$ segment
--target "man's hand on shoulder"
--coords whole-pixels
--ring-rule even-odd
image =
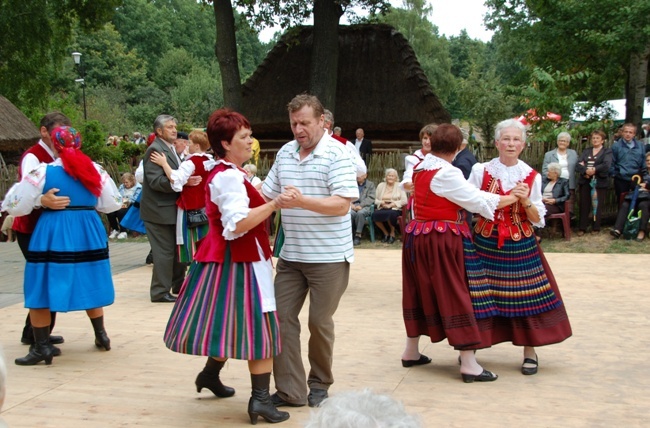
[[[65,208],[70,205],[70,198],[66,196],[56,196],[55,193],[58,193],[61,189],[53,188],[46,193],[41,196],[40,206],[55,210],[60,210]]]

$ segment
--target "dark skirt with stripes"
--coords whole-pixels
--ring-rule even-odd
[[[262,312],[262,300],[252,263],[232,263],[228,251],[223,264],[194,262],[183,285],[170,317],[164,336],[165,345],[172,351],[186,354],[247,360],[265,359],[279,354],[281,349],[278,318],[276,312]]]
[[[178,258],[181,263],[191,263],[194,259],[194,255],[198,248],[198,242],[206,236],[207,236],[209,227],[208,224],[203,225],[191,228],[187,227],[187,215],[186,211],[183,211],[182,221],[183,245],[177,245]]]
[[[432,342],[439,342],[446,338],[451,346],[460,350],[480,349],[491,346],[491,336],[489,330],[491,316],[497,312],[490,295],[489,287],[481,264],[470,238],[459,235],[450,229],[441,232],[435,230],[430,233],[416,235],[408,232],[403,247],[403,316],[408,337],[429,336]]]
[[[534,237],[522,237],[521,241],[506,240],[501,249],[497,247],[497,230],[489,239],[479,235],[475,235],[476,250],[483,263],[494,301],[498,311],[498,316],[490,318],[490,326],[483,326],[491,331],[492,344],[507,342],[522,346],[541,346],[560,342],[571,336],[572,332],[568,316],[555,279],[548,263]]]

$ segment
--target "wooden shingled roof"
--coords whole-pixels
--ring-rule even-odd
[[[384,140],[417,140],[418,133],[425,124],[450,122],[451,116],[437,98],[421,68],[413,50],[404,36],[392,27],[384,24],[363,24],[339,27],[339,59],[335,117],[335,124],[347,131],[361,127],[368,138]],[[312,26],[303,26],[286,33],[269,53],[263,62],[243,86],[243,102],[242,111],[252,123],[255,136],[260,139],[292,139],[286,105],[296,95],[308,91],[312,43]]]
[[[39,140],[40,136],[39,130],[36,127],[23,113],[8,100],[0,95],[0,150],[5,151],[15,151],[29,147]]]

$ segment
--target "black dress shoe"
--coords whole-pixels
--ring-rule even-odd
[[[417,360],[401,360],[402,364],[402,366],[406,368],[418,365],[422,365],[431,363],[431,358],[421,354],[419,359]]]
[[[392,236],[391,235],[387,241],[388,244],[393,244],[395,241],[395,237]]]
[[[525,358],[522,364],[521,371],[523,375],[535,375],[538,371],[538,367],[537,354],[535,360],[529,358]]]
[[[360,237],[356,236],[353,239],[353,245],[356,246],[360,245],[361,241],[360,243]]]
[[[151,251],[150,251],[146,258],[145,263],[148,265],[153,264],[153,256]]]
[[[55,357],[57,357],[61,355],[61,349],[55,346],[51,345],[51,341],[50,344],[50,348],[52,352],[52,356]],[[33,352],[35,344],[31,344],[29,349],[30,353]]]
[[[277,392],[270,396],[272,402],[275,407],[281,407],[285,406],[292,407],[302,407],[306,404],[300,404],[292,403],[288,402],[281,398]]]
[[[157,299],[153,299],[150,301],[155,302],[157,302],[172,303],[176,301],[176,297],[175,297],[168,293],[166,293],[161,297]]]
[[[308,397],[308,403],[309,407],[319,407],[324,400],[328,398],[328,391],[323,389],[311,388]]]
[[[389,238],[389,236],[384,236],[381,241],[383,243],[387,243]]]
[[[498,379],[498,375],[484,369],[480,375],[461,374],[462,376],[463,382],[467,383],[480,382],[489,382],[494,381]]]

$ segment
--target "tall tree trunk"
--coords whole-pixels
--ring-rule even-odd
[[[650,44],[648,44],[643,51],[631,54],[630,59],[630,63],[628,73],[628,81],[626,87],[626,108],[625,121],[637,125],[639,135],[642,131],[642,123],[648,73],[648,68],[650,56]]]
[[[317,96],[325,107],[335,113],[339,53],[338,30],[339,20],[343,12],[340,6],[333,0],[315,0],[313,10],[314,17],[313,46],[311,58],[310,81],[310,90],[312,94]]]
[[[231,0],[213,0],[213,5],[216,24],[216,39],[215,52],[220,68],[224,101],[224,106],[232,109],[236,111],[241,111],[242,104],[241,81],[238,64],[234,14]]]

